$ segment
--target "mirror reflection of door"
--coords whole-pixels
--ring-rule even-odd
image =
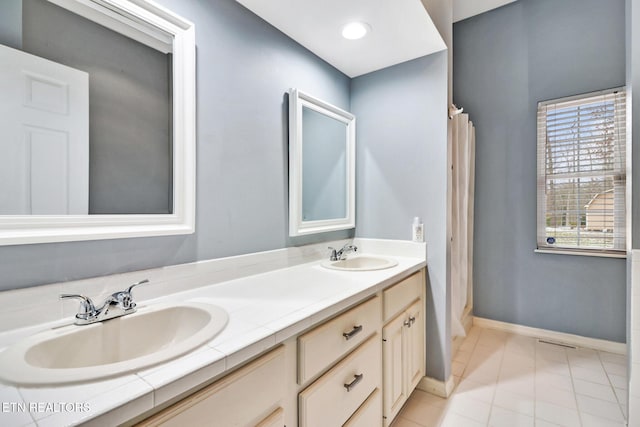
[[[3,134],[0,140],[0,215],[20,215],[31,214],[42,215],[87,214],[89,201],[89,78],[88,73],[0,45],[0,125]]]
[[[76,153],[77,146],[69,128],[60,129],[38,120],[20,118],[12,124],[10,118],[16,119],[17,109],[8,105],[1,107],[12,113],[2,116],[4,136],[8,126],[21,126],[25,123],[35,123],[35,130],[28,135],[29,142],[22,149],[35,146],[36,152],[22,154],[29,157],[31,177],[16,181],[16,175],[25,173],[14,171],[8,182],[3,182],[0,197],[0,215],[93,215],[172,214],[173,208],[173,52],[172,37],[163,32],[135,22],[123,25],[120,18],[110,17],[113,12],[90,12],[102,8],[97,3],[80,0],[54,2],[46,0],[0,0],[0,44],[5,52],[10,47],[24,53],[22,57],[14,50],[12,57],[3,57],[1,65],[4,82],[0,83],[0,99],[9,103],[7,91],[14,92],[26,84],[43,105],[71,103],[66,107],[75,108],[72,90],[77,83],[75,78],[62,74],[63,66],[88,74],[88,131],[84,136],[88,143],[87,148]],[[73,173],[65,177],[56,165],[67,159],[69,168],[83,155],[88,177],[82,179]],[[78,203],[70,200],[81,185],[85,187],[89,207],[77,208]],[[34,78],[28,83],[16,83],[25,57],[30,59],[27,68]],[[69,119],[64,112],[49,112],[63,122]],[[0,162],[10,162],[16,168],[15,157],[5,157]],[[42,115],[44,110],[24,108],[20,108]],[[67,184],[68,195],[63,194],[64,180]],[[5,179],[10,172],[2,171],[0,177]],[[66,143],[68,156],[62,152]]]
[[[302,181],[303,185],[302,198],[302,221],[311,221],[346,218],[347,214],[347,166],[346,162],[347,144],[347,127],[345,123],[303,106],[302,111]]]

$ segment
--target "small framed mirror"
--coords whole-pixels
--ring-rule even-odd
[[[289,236],[297,236],[355,228],[355,115],[296,89],[291,89],[289,96]]]

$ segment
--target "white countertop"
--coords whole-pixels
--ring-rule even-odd
[[[387,255],[397,260],[399,265],[385,270],[349,272],[330,270],[322,267],[319,260],[213,284],[143,301],[138,307],[163,302],[202,301],[220,306],[229,312],[229,321],[225,329],[210,342],[183,356],[163,364],[132,374],[77,385],[37,388],[23,388],[0,384],[0,400],[4,404],[0,413],[0,426],[63,426],[84,423],[99,425],[116,425],[152,409],[235,367],[308,328],[327,319],[335,314],[426,266],[426,258],[419,256],[407,256],[404,250],[403,256]],[[72,318],[0,333],[0,343],[5,346],[35,332],[72,322]]]

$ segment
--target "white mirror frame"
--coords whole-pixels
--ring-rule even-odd
[[[356,123],[354,115],[337,107],[294,88],[289,91],[289,236],[298,236],[324,232],[355,228],[355,156],[356,146],[355,131]],[[346,158],[347,169],[346,174],[346,218],[309,221],[303,221],[302,208],[302,195],[303,189],[302,176],[303,160],[302,156],[303,150],[302,126],[303,106],[319,113],[342,122],[346,125],[346,139],[347,143]]]
[[[195,162],[195,32],[193,24],[149,0],[48,0],[86,18],[128,35],[135,35],[141,42],[160,50],[170,44],[173,55],[173,139],[173,214],[79,215],[49,216],[43,215],[17,216],[0,215],[0,245],[8,245],[153,236],[188,234],[195,232],[195,187],[196,183]]]

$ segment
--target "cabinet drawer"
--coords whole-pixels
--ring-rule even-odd
[[[343,425],[362,404],[373,391],[381,386],[381,343],[379,335],[375,334],[359,348],[299,394],[299,415],[301,427],[315,427],[338,426]]]
[[[421,297],[422,292],[423,279],[422,272],[418,272],[399,283],[387,289],[383,292],[384,308],[384,321],[386,322],[403,310],[412,302]]]
[[[265,422],[278,415],[279,402],[283,399],[285,391],[285,363],[284,348],[280,347],[246,366],[170,407],[140,424],[142,426],[160,426],[171,427],[198,426],[221,427],[238,426],[273,425]]]
[[[299,337],[298,342],[299,361],[298,366],[298,384],[303,384],[329,366],[337,360],[356,347],[377,330],[380,325],[381,301],[377,296]]]
[[[382,426],[382,394],[379,389],[376,389],[350,419],[345,423],[343,427],[378,427]]]
[[[284,418],[284,410],[280,407],[266,418],[262,421],[258,423],[255,427],[282,427],[285,425]]]

